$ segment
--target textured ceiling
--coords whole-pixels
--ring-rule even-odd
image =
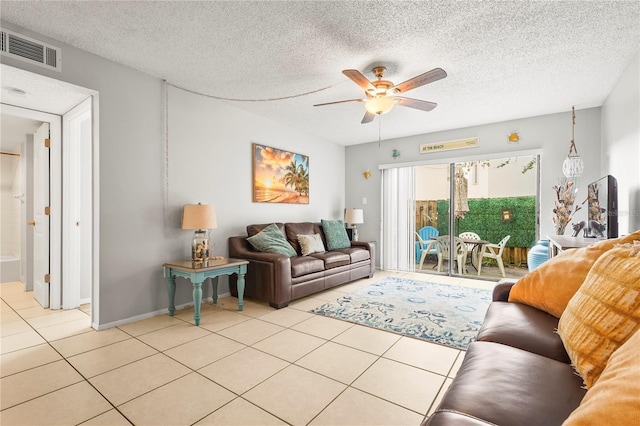
[[[2,1],[1,19],[164,79],[173,85],[216,97],[249,100],[287,97],[328,88],[308,95],[273,101],[224,101],[343,145],[375,141],[379,138],[377,122],[360,124],[364,111],[363,103],[348,103],[314,108],[312,104],[363,97],[362,89],[340,73],[343,69],[356,68],[372,79],[371,67],[381,64],[389,68],[385,77],[396,84],[436,67],[445,69],[449,77],[409,92],[406,96],[438,103],[436,110],[425,112],[399,106],[381,117],[381,139],[385,139],[558,112],[601,105],[640,45],[640,1],[428,1],[412,2],[388,1],[307,1],[125,2],[105,1],[26,2]]]

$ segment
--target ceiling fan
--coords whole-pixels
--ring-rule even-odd
[[[442,68],[436,68],[412,78],[402,83],[395,85],[390,81],[382,79],[386,70],[385,66],[378,66],[372,69],[372,73],[378,78],[374,81],[369,81],[360,71],[352,69],[343,70],[342,73],[353,81],[365,91],[366,99],[354,99],[318,104],[313,106],[321,106],[351,102],[365,102],[365,106],[366,112],[361,123],[369,123],[378,115],[383,114],[391,110],[396,103],[402,106],[408,107],[425,111],[430,111],[438,105],[432,102],[409,98],[398,95],[408,91],[444,78],[448,75]]]

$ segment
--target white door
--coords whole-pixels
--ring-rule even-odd
[[[81,303],[88,303],[91,299],[92,238],[91,233],[92,226],[91,213],[92,189],[91,166],[92,126],[91,104],[93,99],[89,98],[63,115],[63,162],[65,166],[63,170],[63,192],[65,196],[63,200],[63,233],[62,304],[62,309],[71,309],[79,307]]]
[[[49,136],[49,123],[45,123],[34,133],[34,192],[33,196],[34,204],[34,217],[31,223],[34,227],[33,238],[34,257],[33,261],[34,297],[43,307],[48,308],[50,304],[49,278],[49,252],[50,246],[49,195],[50,191],[49,182],[49,150],[48,146]]]

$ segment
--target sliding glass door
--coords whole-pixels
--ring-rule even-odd
[[[537,237],[538,185],[538,155],[424,165],[383,170],[382,191],[382,268],[387,269],[496,279],[505,276],[517,277],[526,273],[527,250],[534,245]]]

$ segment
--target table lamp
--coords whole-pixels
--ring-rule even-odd
[[[182,219],[182,229],[195,230],[194,236],[192,242],[192,261],[201,261],[209,259],[210,249],[208,230],[217,228],[216,216],[215,211],[215,207],[211,205],[203,205],[199,202],[197,205],[191,204],[184,205]]]
[[[353,208],[349,209],[345,209],[345,220],[344,218],[345,223],[352,225],[353,232],[352,241],[358,241],[357,226],[355,225],[364,223],[363,216],[363,209],[358,209]]]

